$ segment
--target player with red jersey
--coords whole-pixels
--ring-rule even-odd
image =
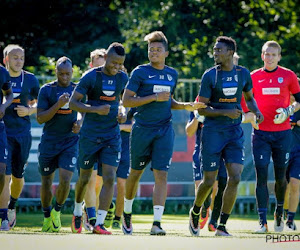
[[[264,63],[264,67],[256,70],[251,73],[251,77],[253,82],[253,92],[258,106],[264,117],[264,121],[259,125],[259,129],[254,131],[252,142],[254,159],[257,179],[256,194],[258,210],[260,221],[260,229],[255,232],[260,233],[264,233],[268,232],[267,222],[266,218],[267,214],[268,200],[269,197],[267,184],[268,176],[268,167],[271,155],[274,163],[275,183],[275,192],[277,203],[276,210],[274,214],[274,229],[277,233],[283,231],[284,224],[283,221],[283,210],[284,196],[286,188],[286,180],[285,176],[288,163],[292,137],[291,130],[291,126],[288,117],[294,113],[294,106],[290,106],[290,92],[294,96],[296,101],[300,103],[300,88],[298,83],[296,74],[292,71],[278,65],[281,58],[281,47],[276,41],[268,41],[263,45],[261,57]]]

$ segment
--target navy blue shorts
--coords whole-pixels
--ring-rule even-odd
[[[74,172],[77,163],[78,147],[77,142],[78,144],[78,136],[72,136],[74,137],[69,137],[62,140],[55,140],[57,141],[42,138],[38,148],[38,154],[39,170],[42,176],[47,176],[51,174],[58,168],[62,168],[72,172]]]
[[[198,181],[203,179],[203,169],[200,165],[200,161],[199,164],[195,163],[195,161],[193,161],[193,177],[194,181]],[[227,172],[224,161],[225,160],[221,159],[220,165],[217,177],[217,181],[218,180],[220,176],[221,177],[227,178]]]
[[[79,151],[78,164],[80,168],[85,169],[89,169],[94,168],[95,163],[98,163],[98,173],[100,176],[99,171],[101,164],[106,164],[114,167],[118,167],[120,161],[121,153],[121,139],[120,134],[109,137],[97,137],[93,138],[81,136],[79,142]]]
[[[287,175],[289,178],[292,177],[297,179],[300,180],[300,146],[298,146],[293,148],[290,154],[290,158],[288,167],[287,171]]]
[[[12,137],[8,136],[7,138],[8,144],[8,157],[6,171],[6,175],[12,175],[17,178],[22,178],[24,175],[25,169],[27,165],[27,161],[29,156],[29,154],[31,147],[32,141],[32,137],[30,133],[26,136],[20,136]]]
[[[173,128],[171,122],[166,125],[162,126],[158,128],[152,128],[142,127],[136,124],[133,125],[131,133],[130,151],[131,157],[131,168],[137,170],[143,170],[151,160],[151,168],[158,170],[168,171],[171,164],[173,151],[174,140],[175,136]]]
[[[221,159],[223,158],[226,164],[231,163],[235,163],[243,165],[244,161],[244,145],[243,147],[244,140],[244,136],[243,129],[239,126],[228,128],[221,131],[216,131],[211,129],[204,126],[202,130],[201,145],[201,163],[203,167],[203,171],[217,171],[220,167]]]
[[[275,167],[287,167],[289,162],[289,156],[291,148],[292,134],[291,130],[288,130],[273,132],[254,130],[252,141],[252,147],[255,165],[255,166],[259,167],[263,167],[269,165],[271,156],[272,156]]]
[[[0,123],[0,162],[6,164],[7,164],[8,152],[8,146],[6,133],[5,128],[3,121],[1,122]]]
[[[127,138],[123,138],[122,136],[122,149],[120,162],[116,173],[117,178],[120,178],[127,179],[127,178],[129,174],[130,165],[130,161],[129,142],[129,137]],[[102,176],[102,167],[100,166],[98,171],[98,175],[101,176]]]

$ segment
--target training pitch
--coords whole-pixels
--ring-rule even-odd
[[[207,226],[201,230],[199,237],[191,237],[188,228],[188,216],[176,215],[164,215],[163,219],[162,226],[167,232],[167,236],[150,236],[150,232],[153,216],[151,215],[133,215],[133,227],[134,231],[132,236],[124,236],[121,230],[111,230],[114,235],[105,236],[92,234],[83,230],[82,234],[72,234],[70,229],[71,215],[62,215],[62,229],[60,233],[41,233],[42,219],[42,215],[26,215],[22,214],[17,217],[17,226],[12,230],[8,232],[0,232],[0,249],[14,250],[37,249],[49,249],[53,250],[62,249],[81,249],[108,249],[112,250],[117,249],[187,249],[201,249],[205,250],[214,249],[228,249],[232,250],[239,249],[249,249],[253,250],[264,249],[300,249],[300,231],[290,232],[284,231],[279,234],[273,232],[273,220],[268,222],[270,233],[267,235],[252,234],[258,226],[257,220],[251,219],[242,219],[230,218],[227,224],[228,231],[234,236],[230,237],[215,237],[213,232],[208,231]],[[300,221],[297,219],[296,223],[300,228]],[[280,238],[281,242],[275,239]],[[268,237],[268,242],[265,241]]]

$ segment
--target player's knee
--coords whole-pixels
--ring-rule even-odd
[[[206,186],[208,188],[212,188],[214,184],[215,180],[214,178],[205,178],[202,183],[202,185]]]
[[[45,177],[45,175],[42,179],[42,186],[45,188],[51,188],[52,184],[52,179],[49,177]]]
[[[107,185],[111,186],[114,185],[115,177],[115,175],[112,171],[111,173],[107,173],[104,177],[103,175],[103,185]]]
[[[64,186],[69,186],[71,181],[71,177],[73,176],[66,175],[62,175],[60,178],[60,184]]]
[[[3,175],[3,179],[5,177],[6,167],[5,165],[1,164],[0,165],[0,172],[1,178]]]
[[[236,185],[234,186],[238,185],[241,179],[241,175],[237,174],[236,175],[230,176],[228,182],[229,185]]]
[[[275,179],[276,185],[281,186],[279,187],[283,187],[287,185],[287,181],[285,177],[282,178],[278,179],[280,178]]]

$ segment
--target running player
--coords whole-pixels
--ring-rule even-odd
[[[300,102],[300,89],[296,74],[290,70],[282,67],[278,65],[281,58],[281,46],[275,41],[268,41],[263,45],[261,57],[265,67],[256,70],[251,73],[253,84],[253,92],[259,108],[266,119],[259,125],[259,130],[255,130],[252,140],[253,153],[257,178],[256,195],[260,224],[260,228],[255,232],[260,233],[264,233],[268,232],[267,219],[267,210],[269,197],[267,184],[268,178],[268,166],[270,162],[270,157],[272,156],[274,165],[275,181],[275,192],[277,203],[276,210],[274,214],[274,229],[277,233],[283,231],[284,226],[283,217],[283,206],[286,187],[287,183],[286,178],[286,171],[289,161],[289,156],[292,137],[291,127],[288,117],[294,113],[294,107],[290,106],[290,93],[294,95],[296,101]]]
[[[39,83],[36,77],[31,73],[23,69],[25,58],[25,52],[23,48],[18,45],[10,44],[3,50],[4,58],[4,62],[10,75],[12,87],[14,95],[13,103],[7,108],[6,113],[3,119],[5,124],[8,143],[8,157],[6,175],[12,180],[10,186],[6,185],[5,191],[8,197],[10,191],[10,199],[8,207],[8,216],[10,229],[16,225],[16,213],[15,206],[24,186],[24,174],[28,159],[32,141],[30,115],[36,113],[36,101],[39,90]]]
[[[85,230],[92,231],[96,221],[96,209],[99,205],[99,196],[103,182],[102,177],[97,174],[98,170],[98,163],[95,163],[93,171],[91,177],[87,186],[87,190],[85,193],[84,200],[83,223]],[[105,58],[106,50],[102,48],[100,49],[96,49],[91,52],[90,53],[90,61],[89,66],[92,68],[100,67],[104,65],[105,61]],[[113,210],[112,213],[114,212]]]
[[[127,75],[120,70],[125,60],[125,50],[122,44],[118,43],[112,43],[107,50],[105,57],[105,63],[103,67],[93,68],[83,75],[70,101],[71,108],[80,112],[86,113],[80,136],[78,165],[79,163],[80,173],[79,178],[76,184],[75,195],[75,204],[72,223],[72,233],[80,233],[82,229],[82,203],[90,177],[92,173],[95,162],[101,163],[98,168],[102,167],[103,185],[100,195],[99,207],[96,222],[92,232],[99,234],[112,234],[104,228],[104,220],[112,200],[114,188],[114,182],[117,168],[119,164],[121,152],[121,144],[120,131],[117,118],[118,114],[119,101],[119,97],[128,79]],[[79,102],[87,94],[87,104]]]
[[[76,85],[71,81],[73,72],[72,65],[72,61],[66,57],[60,57],[56,63],[56,73],[57,79],[53,82],[46,84],[41,88],[38,96],[37,115],[37,121],[41,124],[45,123],[38,151],[38,160],[42,183],[41,188],[41,200],[44,216],[42,232],[58,232],[61,227],[60,213],[64,203],[68,196],[70,188],[70,182],[76,167],[78,150],[78,133],[80,129],[81,120],[77,120],[77,113],[69,108],[69,100]],[[59,184],[56,190],[56,201],[55,206],[51,211],[52,197],[53,199],[52,188],[52,184],[57,167],[59,170]]]
[[[206,106],[201,103],[186,103],[178,102],[173,99],[173,94],[177,83],[178,73],[172,68],[165,65],[165,61],[168,54],[168,41],[164,34],[160,31],[156,31],[147,35],[144,40],[148,42],[148,56],[150,63],[136,67],[132,73],[129,82],[126,87],[123,97],[123,103],[125,107],[137,107],[137,111],[134,117],[135,122],[132,128],[130,149],[131,159],[131,170],[128,178],[126,182],[126,187],[122,225],[123,234],[132,234],[132,226],[131,219],[133,202],[138,186],[139,181],[148,163],[152,161],[151,168],[153,171],[155,182],[153,197],[154,222],[150,232],[151,235],[164,235],[167,233],[161,227],[161,219],[163,214],[167,191],[167,174],[170,166],[173,151],[174,133],[172,126],[172,116],[171,109],[184,109],[191,111]]]
[[[236,199],[237,189],[242,171],[244,158],[244,138],[243,131],[240,125],[242,112],[240,104],[243,92],[249,109],[256,114],[259,123],[264,119],[258,108],[252,94],[252,83],[249,71],[246,68],[233,65],[233,55],[236,50],[236,41],[229,37],[222,36],[217,38],[216,42],[213,49],[216,66],[206,70],[202,77],[199,95],[199,100],[210,105],[205,109],[198,109],[199,114],[205,116],[201,145],[201,160],[203,167],[204,177],[198,188],[197,195],[193,206],[190,211],[190,217],[189,228],[192,236],[198,236],[200,232],[199,225],[200,208],[208,195],[216,179],[220,163],[221,157],[225,160],[228,177],[228,181],[223,196],[223,201],[220,218],[220,223],[217,228],[216,235],[225,236],[230,236],[226,229],[226,224]]]
[[[8,154],[8,149],[7,140],[4,122],[3,121],[3,117],[7,108],[12,103],[13,97],[13,92],[11,86],[9,72],[0,64],[0,84],[1,92],[0,117],[0,215],[1,225],[0,230],[7,231],[10,229],[8,219],[8,210],[7,203],[9,196],[9,194],[7,199],[7,192],[2,191],[6,185],[9,185],[10,180],[10,176],[6,176],[6,166]],[[2,97],[5,96],[5,99]]]

